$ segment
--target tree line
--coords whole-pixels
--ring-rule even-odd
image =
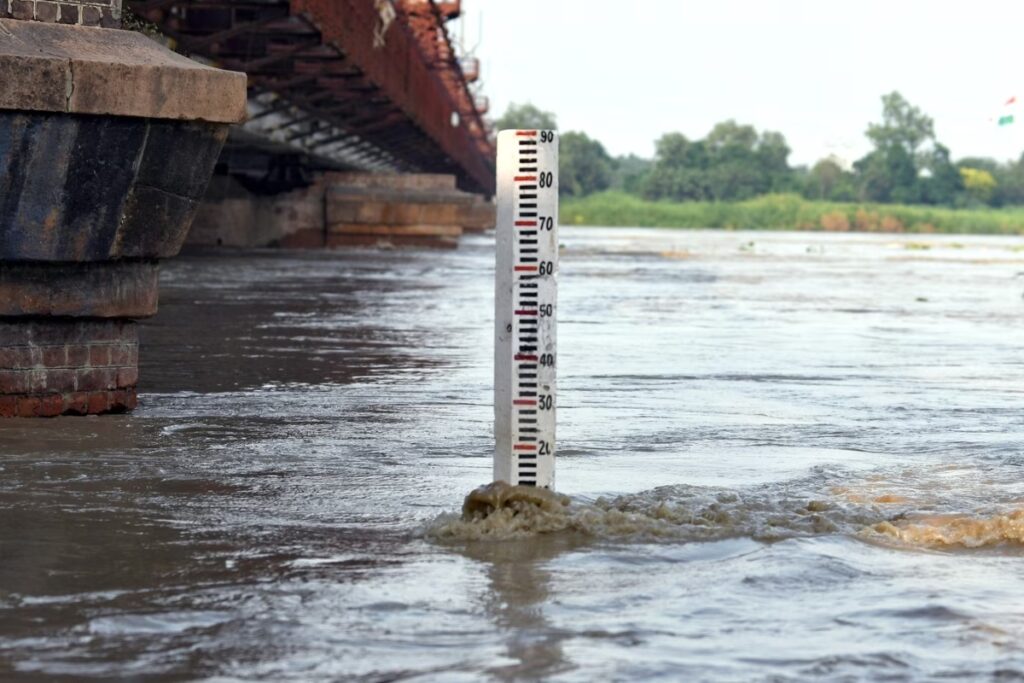
[[[999,162],[991,159],[971,157],[953,161],[949,149],[936,139],[933,120],[896,91],[882,96],[882,121],[870,123],[865,133],[873,149],[849,168],[832,156],[809,166],[789,166],[790,147],[781,133],[762,130],[730,120],[716,124],[703,139],[692,140],[678,132],[665,133],[656,142],[653,160],[632,155],[612,157],[598,141],[579,131],[562,132],[560,143],[560,194],[579,197],[614,188],[649,199],[680,201],[737,201],[771,193],[798,193],[809,199],[950,206],[954,207],[1024,205],[1024,154],[1015,162]],[[556,115],[528,104],[512,104],[496,122],[498,129],[513,128],[557,129]]]

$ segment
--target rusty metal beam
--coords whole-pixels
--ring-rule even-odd
[[[278,113],[288,117],[289,136],[299,147],[320,148],[328,146],[404,168],[433,171],[457,171],[462,185],[488,193],[493,191],[494,148],[467,84],[466,75],[457,61],[444,22],[462,10],[458,0],[395,0],[396,18],[383,34],[383,45],[375,45],[375,33],[384,28],[374,0],[126,0],[136,13],[157,23],[188,52],[218,61],[222,66],[246,71],[250,77],[250,93],[276,93],[281,101],[267,103],[255,119]],[[314,138],[333,129],[339,132],[325,141]],[[453,113],[459,113],[458,125],[452,126]]]
[[[494,177],[493,159],[480,154],[478,145],[464,125],[451,126],[452,113],[459,111],[459,107],[448,87],[428,64],[415,37],[403,21],[395,21],[383,35],[384,46],[373,47],[374,32],[381,20],[371,0],[290,0],[291,11],[319,28],[325,39],[343,45],[347,56],[391,101],[437,145],[439,154],[454,159],[474,184],[487,193],[493,193]]]

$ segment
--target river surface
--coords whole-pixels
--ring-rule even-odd
[[[558,489],[572,498],[565,511],[506,528],[456,520],[464,495],[491,477],[493,237],[466,237],[457,251],[237,252],[181,257],[163,265],[160,314],[143,326],[140,408],[131,416],[0,422],[0,680],[132,680],[565,681],[1015,680],[1024,678],[1024,281],[1024,241],[1012,238],[630,230],[564,228],[560,288]]]

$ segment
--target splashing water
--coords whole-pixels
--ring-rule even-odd
[[[909,469],[886,474],[875,474],[837,486],[824,486],[825,475],[783,486],[775,484],[741,490],[681,485],[659,487],[648,491],[611,498],[581,499],[534,487],[512,486],[500,480],[474,489],[464,499],[461,515],[443,514],[426,525],[424,536],[439,541],[507,541],[560,533],[577,534],[595,539],[682,542],[703,542],[742,537],[762,542],[774,542],[790,538],[840,533],[853,536],[867,542],[925,549],[968,549],[997,546],[1024,546],[1024,508],[992,512],[925,514],[915,506],[934,506],[951,497],[962,504],[966,490],[948,477],[951,468],[939,468],[929,476]],[[977,470],[957,468],[957,474],[978,480]],[[975,495],[984,496],[986,488],[979,487]]]
[[[442,515],[428,524],[424,534],[432,539],[469,541],[521,539],[561,532],[576,533],[595,538],[631,539],[636,540],[708,541],[737,537],[747,537],[766,542],[794,537],[848,531],[879,520],[882,515],[875,507],[789,495],[772,488],[745,492],[682,485],[661,487],[647,492],[593,500],[577,499],[532,487],[514,486],[498,481],[475,489],[466,496],[460,516],[450,514]]]

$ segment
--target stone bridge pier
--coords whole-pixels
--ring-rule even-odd
[[[156,313],[158,262],[178,253],[212,173],[230,124],[245,119],[246,76],[206,67],[171,52],[140,33],[120,30],[120,0],[0,0],[0,416],[47,416],[125,411],[135,407],[138,375],[138,340],[135,320]]]

